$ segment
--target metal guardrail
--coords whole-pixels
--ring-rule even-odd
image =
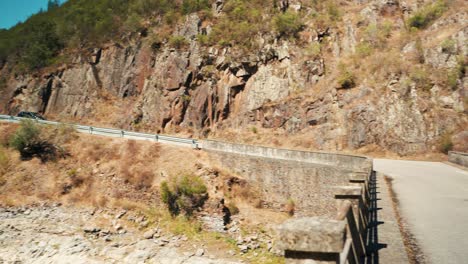
[[[78,132],[111,137],[116,137],[132,139],[139,140],[148,140],[156,142],[169,144],[173,144],[181,146],[190,147],[196,149],[200,149],[199,141],[192,139],[181,138],[175,137],[156,134],[141,133],[137,132],[129,131],[107,128],[98,127],[75,124],[64,123],[52,121],[31,119],[38,123],[42,124],[51,125],[68,125],[74,127]],[[17,123],[26,118],[17,117],[8,115],[0,115],[0,121],[6,122]]]

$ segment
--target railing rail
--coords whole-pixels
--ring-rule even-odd
[[[74,124],[43,120],[31,119],[40,124],[53,125],[65,125],[74,127],[78,132],[99,135],[113,137],[117,137],[133,139],[140,140],[149,140],[162,143],[173,144],[199,149],[201,145],[198,140],[155,134],[143,133],[116,129]],[[26,118],[17,117],[9,115],[0,115],[0,121],[6,122],[17,123]]]
[[[349,184],[344,186],[333,186],[338,211],[336,217],[332,219],[326,217],[315,219],[306,220],[306,218],[293,220],[300,224],[292,225],[286,222],[280,226],[278,241],[281,250],[285,250],[286,264],[306,263],[305,260],[309,260],[313,263],[346,264],[355,264],[366,263],[366,258],[374,254],[373,249],[369,247],[371,242],[368,236],[376,230],[372,230],[376,224],[376,215],[375,207],[371,206],[371,201],[377,201],[369,197],[369,191],[372,180],[373,173],[365,174],[360,173],[351,176],[349,179]],[[304,230],[310,233],[313,231],[314,236],[326,238],[314,241]],[[374,210],[370,215],[370,209]],[[308,238],[303,239],[304,235]]]

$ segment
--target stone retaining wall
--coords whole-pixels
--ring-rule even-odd
[[[282,149],[258,146],[232,143],[209,140],[201,141],[201,146],[204,150],[225,152],[276,159],[280,159],[311,163],[322,164],[341,168],[358,172],[365,172],[370,173],[372,170],[372,159],[366,157],[334,153],[316,152],[301,151],[297,150]]]
[[[449,161],[453,163],[455,163],[468,168],[468,153],[456,152],[449,152]]]
[[[241,176],[254,186],[260,189],[264,200],[276,208],[280,208],[287,203],[288,199],[293,199],[295,203],[296,209],[301,215],[314,216],[334,216],[337,210],[334,198],[334,193],[333,186],[347,185],[354,174],[350,171],[345,170],[332,166],[288,160],[275,159],[259,157],[216,151],[210,151],[212,161],[216,162],[225,168],[229,168],[233,172]]]

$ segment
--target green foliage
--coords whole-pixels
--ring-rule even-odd
[[[134,13],[130,15],[129,15],[124,24],[124,28],[127,30],[131,32],[134,32],[140,30],[142,26],[141,21],[142,19],[138,14]]]
[[[164,17],[164,22],[169,25],[175,25],[180,19],[180,15],[179,13],[172,10],[168,12],[167,12]]]
[[[186,0],[182,1],[162,0],[69,0],[61,5],[59,0],[49,0],[48,5],[48,10],[31,16],[26,22],[20,23],[8,30],[0,30],[0,65],[8,60],[19,64],[18,68],[31,69],[36,69],[56,63],[55,57],[59,55],[61,50],[68,47],[80,49],[90,47],[94,47],[110,40],[122,40],[122,34],[135,31],[141,28],[143,20],[150,17],[159,16],[165,18],[163,23],[172,25],[178,21],[181,15],[208,9],[210,5],[211,0]]]
[[[188,14],[199,11],[209,9],[211,5],[209,0],[184,0],[182,4],[182,10],[183,14]]]
[[[336,26],[337,23],[341,21],[342,13],[339,7],[336,2],[337,1],[331,0],[313,0],[304,2],[303,3],[306,8],[308,5],[311,10],[309,14],[314,20],[314,25],[322,30],[324,30],[330,27]]]
[[[191,101],[191,96],[186,94],[185,94],[181,95],[181,97],[182,101],[187,103]]]
[[[425,6],[416,12],[409,18],[407,22],[410,29],[413,28],[421,29],[425,28],[431,24],[435,20],[441,16],[447,9],[447,5],[445,1],[440,0],[433,3],[431,3]]]
[[[57,144],[64,143],[70,140],[74,137],[74,129],[65,126],[55,127],[51,129],[48,127],[42,127],[35,123],[35,121],[28,119],[24,119],[20,122],[20,126],[10,137],[9,142],[9,146],[20,152],[22,160],[26,160],[37,157],[43,162],[56,160],[59,156],[63,158],[69,154]]]
[[[349,89],[355,87],[356,85],[356,78],[354,74],[347,69],[346,68],[344,65],[340,65],[340,73],[338,77],[337,81],[339,88],[345,89]]]
[[[226,2],[223,10],[224,14],[213,27],[212,31],[209,36],[209,44],[217,44],[221,46],[232,46],[236,45],[243,49],[250,50],[256,47],[256,42],[253,40],[258,33],[271,31],[270,23],[272,19],[262,16],[263,13],[268,13],[269,1],[257,0],[247,1],[249,0],[233,0]]]
[[[449,70],[447,73],[447,83],[450,89],[456,89],[458,84],[458,80],[461,79],[465,76],[467,69],[468,63],[468,59],[462,56],[460,56],[457,60],[457,64],[454,68]]]
[[[368,42],[360,42],[356,47],[356,53],[360,56],[362,57],[366,57],[372,54],[373,49],[371,44]]]
[[[456,48],[455,44],[456,44],[455,40],[451,39],[445,39],[441,44],[442,52],[450,54],[455,54],[456,52]]]
[[[60,5],[60,1],[58,0],[48,0],[47,10],[49,11],[59,7]]]
[[[312,58],[317,58],[320,56],[322,49],[321,44],[318,42],[314,42],[309,45],[309,46],[304,49],[304,53]]]
[[[127,1],[130,3],[128,4],[130,11],[131,9],[130,13],[136,13],[142,16],[158,15],[162,15],[176,8],[176,4],[171,0],[135,0],[131,1]]]
[[[9,146],[21,152],[29,146],[34,144],[40,140],[40,136],[41,130],[39,126],[32,120],[25,119],[21,121],[20,126],[10,139]]]
[[[209,37],[206,35],[199,34],[198,36],[197,34],[197,40],[201,45],[205,45],[209,44]]]
[[[168,42],[170,47],[177,49],[181,49],[186,48],[189,44],[188,40],[184,37],[182,36],[173,36],[171,37],[170,37]]]
[[[392,28],[392,24],[387,21],[380,24],[372,24],[368,25],[364,32],[364,39],[368,44],[374,48],[384,48],[387,42],[387,40],[391,35]]]
[[[27,43],[25,43],[25,50],[22,57],[22,60],[26,65],[29,69],[39,68],[50,64],[51,60],[58,52],[62,48],[62,44],[56,32],[56,27],[55,23],[48,21],[41,21],[36,24],[33,24],[31,28],[26,31],[25,33],[28,37]]]
[[[339,11],[339,7],[336,5],[335,1],[328,1],[327,4],[327,13],[329,17],[330,17],[332,21],[336,21],[340,20],[342,15],[340,9]]]
[[[413,82],[415,82],[416,86],[417,87],[425,91],[429,91],[432,87],[432,82],[430,78],[429,73],[422,67],[415,67],[410,73],[410,77]]]
[[[176,216],[183,212],[187,216],[191,216],[195,210],[201,208],[208,197],[206,186],[199,177],[191,175],[179,175],[179,176],[172,178],[170,182],[163,181],[160,188],[162,201],[166,204],[171,215]]]
[[[274,22],[275,30],[281,35],[287,36],[289,37],[296,36],[302,28],[303,24],[298,14],[290,11],[287,11],[287,12],[279,14],[274,18]]]

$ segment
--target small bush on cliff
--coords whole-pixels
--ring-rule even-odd
[[[173,48],[177,49],[181,49],[186,48],[189,44],[189,43],[185,37],[181,36],[174,36],[169,39],[169,45]]]
[[[354,74],[347,69],[346,68],[343,64],[339,66],[340,70],[340,74],[339,74],[337,82],[338,82],[338,87],[342,89],[348,89],[352,88],[356,86],[356,78]]]
[[[288,12],[280,14],[279,14],[274,18],[274,22],[275,28],[278,33],[283,36],[290,37],[295,37],[303,27],[303,24],[300,18],[296,13],[289,11]]]
[[[456,41],[452,39],[445,39],[441,44],[442,52],[450,54],[455,54],[456,52]]]
[[[209,0],[184,0],[182,4],[182,10],[183,14],[188,14],[199,11],[209,9],[211,5]]]
[[[427,5],[422,8],[413,14],[408,20],[409,29],[414,28],[421,29],[425,28],[430,25],[433,21],[440,17],[447,9],[447,5],[445,1],[439,1]]]
[[[9,141],[9,146],[19,151],[20,155],[23,160],[27,160],[32,158],[37,157],[43,162],[51,160],[55,160],[59,156],[63,157],[66,156],[66,152],[60,147],[52,143],[46,139],[52,137],[52,135],[41,135],[43,128],[38,125],[32,120],[22,120],[19,127],[11,137]]]
[[[185,215],[190,217],[194,212],[203,206],[208,197],[207,189],[201,178],[191,175],[179,175],[173,178],[169,182],[163,181],[160,188],[162,201],[167,205],[168,209],[172,216],[178,216],[182,211]]]
[[[257,47],[257,41],[254,41],[257,34],[263,31],[271,31],[270,24],[271,18],[262,16],[262,14],[269,13],[269,1],[259,0],[237,0],[233,1],[227,1],[223,9],[225,15],[221,16],[209,35],[210,43],[217,44],[221,46],[232,46],[236,45],[247,50],[251,50]]]
[[[468,61],[468,59],[463,57],[459,57],[457,61],[457,65],[452,69],[449,70],[446,75],[446,80],[447,84],[451,89],[455,90],[457,87],[459,82],[458,81],[462,79],[465,75],[467,71]]]
[[[422,67],[416,67],[411,70],[410,75],[411,80],[416,84],[416,86],[424,91],[429,91],[432,87],[432,80],[430,79],[430,75],[426,69]]]
[[[373,50],[372,45],[368,42],[360,42],[356,47],[356,54],[360,56],[361,57],[366,57],[372,54]]]

